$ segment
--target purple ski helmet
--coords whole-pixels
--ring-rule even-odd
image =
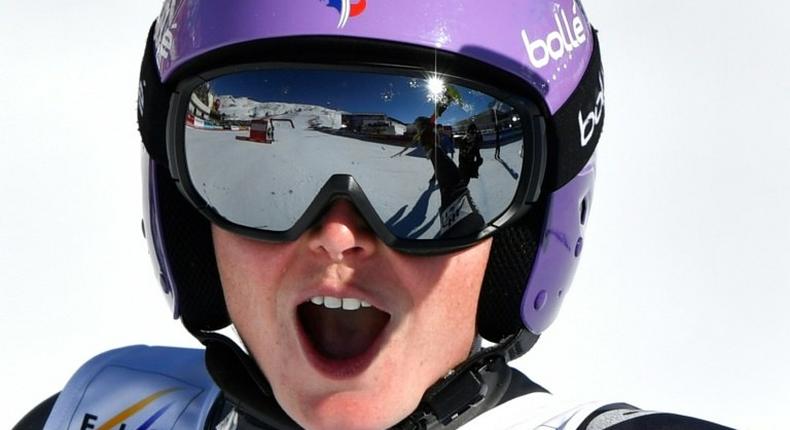
[[[230,4],[200,0],[167,0],[149,35],[139,83],[138,120],[143,141],[144,229],[154,267],[175,318],[180,318],[190,330],[216,330],[230,324],[219,281],[208,221],[186,200],[174,182],[166,147],[169,104],[179,82],[209,68],[240,61],[266,61],[263,46],[306,46],[313,42],[338,48],[323,55],[353,57],[349,52],[357,41],[384,47],[400,46],[404,49],[429,49],[446,56],[476,62],[506,74],[530,88],[545,120],[547,149],[539,202],[518,220],[495,232],[477,314],[478,334],[495,344],[520,332],[538,336],[554,321],[572,279],[582,249],[585,226],[590,210],[595,172],[595,151],[604,120],[603,76],[596,33],[578,0],[505,1],[493,2],[446,0],[431,1],[331,0],[240,0]]]

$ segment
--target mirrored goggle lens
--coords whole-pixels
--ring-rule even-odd
[[[512,106],[469,85],[434,76],[409,76],[366,72],[288,68],[258,70],[221,75],[195,88],[190,96],[185,122],[184,154],[191,184],[207,205],[228,221],[241,226],[276,232],[287,231],[300,219],[329,178],[335,175],[350,175],[356,180],[382,223],[399,239],[428,239],[458,237],[477,233],[501,215],[513,202],[522,172],[524,140],[519,112]]]

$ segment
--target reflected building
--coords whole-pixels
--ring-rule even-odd
[[[219,110],[221,105],[220,100],[211,90],[210,85],[206,84],[196,88],[191,95],[187,113],[186,124],[197,128],[206,129],[222,129],[221,120],[221,116]]]
[[[394,136],[400,136],[406,134],[408,126],[404,123],[383,113],[350,113],[348,114],[342,114],[342,127],[347,130],[353,133]]]

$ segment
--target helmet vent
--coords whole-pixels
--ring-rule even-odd
[[[540,292],[536,298],[533,306],[536,311],[540,311],[545,305],[547,301],[547,294],[545,290],[540,291]]]
[[[580,222],[583,226],[584,225],[587,219],[587,214],[588,208],[587,199],[586,197],[582,200],[581,204],[580,213]]]

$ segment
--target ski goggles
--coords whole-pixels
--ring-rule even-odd
[[[442,253],[470,246],[520,216],[537,199],[545,168],[546,136],[544,120],[538,107],[528,97],[512,94],[485,83],[413,68],[322,66],[307,64],[258,64],[216,70],[180,82],[169,107],[167,146],[171,173],[190,202],[210,220],[221,227],[249,237],[276,242],[292,241],[316,223],[336,199],[349,199],[377,237],[393,249],[416,254]]]

